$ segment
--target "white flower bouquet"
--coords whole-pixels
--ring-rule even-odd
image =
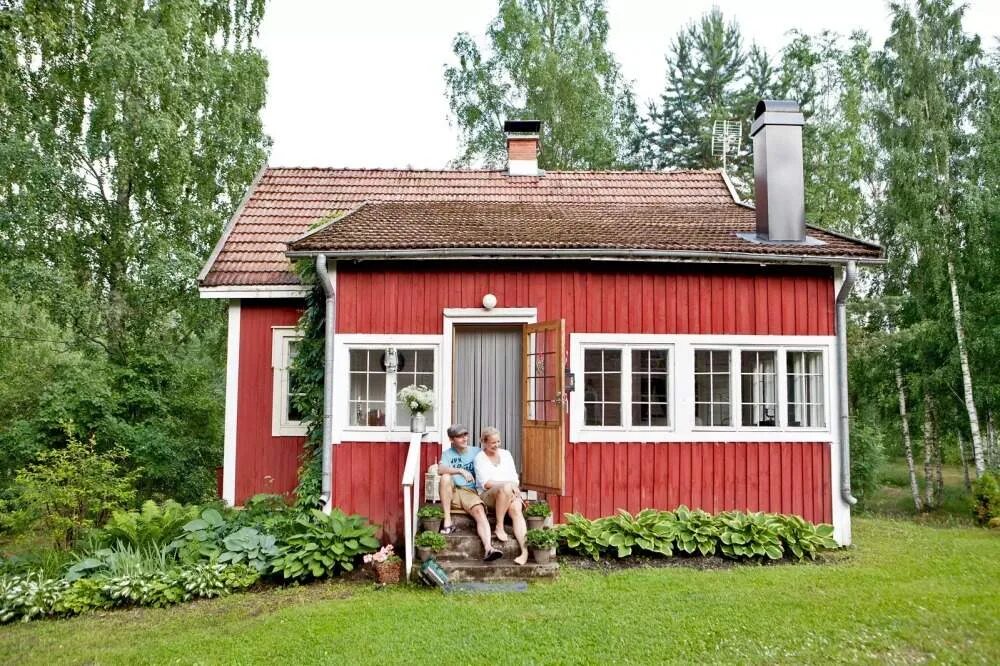
[[[398,399],[409,409],[412,414],[421,414],[430,410],[434,405],[434,395],[433,390],[424,385],[409,385],[400,390],[398,394]]]

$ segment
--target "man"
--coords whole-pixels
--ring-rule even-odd
[[[452,523],[451,508],[462,509],[475,520],[477,532],[485,551],[484,561],[492,561],[502,557],[502,551],[492,547],[490,526],[487,517],[484,503],[477,493],[474,472],[474,460],[481,450],[478,446],[468,446],[469,434],[468,429],[456,423],[448,428],[447,432],[452,447],[443,451],[438,467],[440,478],[440,492],[444,516],[443,534],[452,534],[456,528]]]

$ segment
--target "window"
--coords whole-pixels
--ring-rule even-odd
[[[695,425],[714,427],[731,425],[730,382],[730,350],[712,350],[700,349],[694,351],[694,391]]]
[[[822,428],[826,426],[825,418],[823,362],[822,351],[789,351],[786,358],[787,370],[788,427],[801,427]]]
[[[621,373],[622,369],[621,350],[615,349],[592,349],[584,351],[584,394],[585,424],[597,426],[621,426]]]
[[[665,348],[651,348],[636,346],[625,346],[621,348],[584,349],[584,376],[583,397],[585,426],[624,428],[667,428],[671,426],[670,407],[670,351]]]
[[[385,428],[389,425],[391,430],[408,430],[410,421],[410,411],[397,398],[398,390],[412,384],[423,385],[435,390],[435,350],[431,348],[392,348],[385,345],[374,348],[350,348],[349,353],[349,370],[348,427]],[[390,357],[390,349],[395,349],[396,367],[394,372],[387,371],[387,363]],[[433,409],[426,413],[428,426],[435,426],[435,413]]]
[[[776,352],[772,350],[766,351],[741,351],[741,374],[742,426],[747,427],[773,427],[777,425],[777,383]]]
[[[272,332],[272,368],[273,372],[272,417],[272,436],[299,436],[307,434],[307,424],[303,421],[303,416],[294,403],[302,393],[296,377],[290,370],[301,340],[301,335],[294,327],[273,327]]]

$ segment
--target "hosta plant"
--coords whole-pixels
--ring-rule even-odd
[[[782,557],[782,545],[780,537],[782,526],[780,518],[772,514],[733,512],[726,512],[716,515],[719,530],[720,551],[724,556],[735,559],[762,557],[778,560]]]
[[[704,556],[715,554],[718,541],[718,525],[712,516],[701,510],[691,510],[682,505],[673,512],[676,518],[675,528],[676,532],[675,541],[677,549],[689,554],[699,553]]]
[[[183,560],[190,562],[207,559],[216,559],[223,551],[222,541],[229,528],[229,524],[218,510],[211,507],[202,511],[199,517],[183,525],[183,534],[170,544],[170,548],[175,549]]]
[[[599,540],[601,533],[601,526],[579,514],[566,514],[566,523],[558,528],[559,538],[570,549],[592,557],[596,562],[599,558],[603,547]]]
[[[293,533],[286,537],[272,566],[272,571],[287,580],[300,580],[323,577],[337,572],[353,570],[358,556],[378,550],[380,544],[374,536],[376,528],[359,515],[346,515],[337,508],[328,515],[318,510],[312,510],[304,513],[295,521]]]
[[[26,621],[52,613],[63,593],[71,585],[67,581],[60,579],[48,579],[39,573],[32,573],[21,576],[0,577],[0,624],[18,620]]]
[[[252,527],[243,527],[223,539],[224,550],[217,560],[221,563],[246,564],[262,573],[268,569],[273,559],[277,556],[278,550],[273,536],[261,533]]]
[[[828,524],[814,525],[797,516],[791,515],[777,516],[778,522],[778,535],[784,545],[786,551],[791,553],[799,560],[806,558],[815,559],[817,552],[824,549],[834,549],[839,546],[833,538],[833,526]]]

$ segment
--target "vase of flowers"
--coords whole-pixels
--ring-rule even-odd
[[[369,565],[377,583],[383,584],[398,583],[401,577],[401,558],[395,554],[393,546],[390,543],[375,553],[368,554],[363,557],[365,564]]]
[[[426,431],[426,418],[425,413],[434,406],[434,391],[425,385],[409,385],[400,390],[398,394],[399,401],[411,411],[411,432],[421,433]]]

